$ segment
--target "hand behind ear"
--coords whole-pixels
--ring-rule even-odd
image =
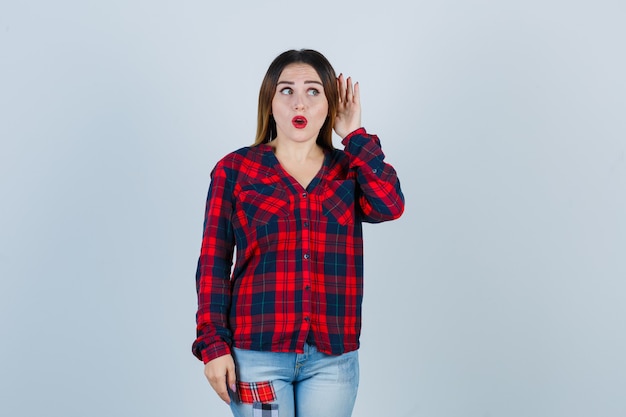
[[[358,81],[353,87],[351,77],[345,79],[342,73],[337,80],[339,99],[334,129],[337,134],[342,138],[346,137],[350,133],[361,127],[360,91]]]

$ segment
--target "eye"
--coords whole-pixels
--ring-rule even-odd
[[[286,87],[280,90],[281,95],[282,94],[285,95],[289,95],[293,94],[293,90],[291,88],[287,87]]]
[[[321,93],[320,92],[318,89],[312,88],[308,90],[307,89],[307,94],[311,96],[317,96]]]

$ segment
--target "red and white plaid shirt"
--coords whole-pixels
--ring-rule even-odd
[[[232,344],[241,349],[301,353],[310,331],[318,351],[336,355],[358,349],[361,324],[361,309],[363,290],[363,257],[362,222],[375,223],[399,218],[404,208],[404,199],[395,170],[385,162],[378,138],[359,128],[342,140],[346,150],[325,151],[323,167],[305,189],[281,167],[270,146],[265,144],[243,148],[224,157],[213,170],[208,194],[202,243],[196,276],[198,299],[197,338],[192,347],[194,355],[205,362],[229,353]],[[236,262],[231,272],[235,246]]]

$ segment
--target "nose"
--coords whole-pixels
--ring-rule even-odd
[[[303,110],[305,105],[304,104],[304,100],[301,94],[294,94],[293,97],[293,106],[295,110]]]

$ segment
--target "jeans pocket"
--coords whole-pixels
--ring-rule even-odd
[[[347,353],[343,354],[338,364],[339,370],[338,382],[342,382],[343,383],[348,382],[355,383],[356,386],[358,386],[359,376],[359,370],[358,351],[354,351]]]

